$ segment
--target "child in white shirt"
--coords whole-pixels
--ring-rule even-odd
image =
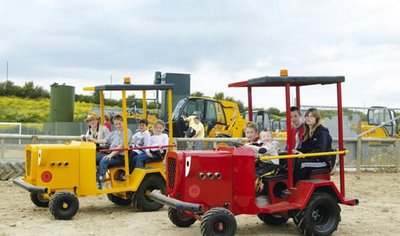
[[[144,119],[139,120],[138,128],[139,126],[139,131],[135,133],[132,137],[132,147],[133,147],[137,148],[150,146],[150,134],[148,130],[148,121],[145,119]],[[150,150],[148,149],[135,149],[137,150],[132,150],[132,155],[131,153],[129,168],[131,174],[133,170],[136,166],[136,161],[138,157],[138,155],[143,154],[150,154]]]
[[[136,159],[136,163],[135,167],[144,167],[145,161],[148,159],[152,158],[155,160],[159,160],[159,161],[163,160],[164,155],[165,155],[164,151],[162,147],[168,145],[169,141],[167,134],[163,133],[163,132],[165,128],[165,123],[161,120],[157,120],[154,126],[154,135],[150,137],[150,145],[148,146],[158,146],[158,148],[151,148],[148,152],[144,152],[138,155]]]

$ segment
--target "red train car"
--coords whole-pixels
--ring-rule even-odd
[[[342,76],[288,76],[282,73],[281,76],[268,76],[230,84],[229,87],[246,87],[248,92],[249,112],[251,116],[252,102],[252,87],[285,87],[287,131],[287,154],[270,158],[287,159],[287,169],[279,174],[262,177],[262,182],[264,189],[261,194],[265,195],[269,201],[257,201],[260,193],[256,194],[255,173],[255,154],[251,149],[228,147],[220,148],[214,151],[183,151],[169,152],[166,157],[167,165],[167,197],[156,191],[149,194],[152,199],[170,206],[168,213],[171,222],[179,227],[187,227],[191,225],[197,220],[201,221],[201,235],[234,235],[237,227],[235,215],[244,214],[250,214],[257,215],[260,220],[269,225],[278,225],[286,223],[291,217],[301,233],[308,235],[329,235],[336,230],[341,219],[339,203],[353,206],[358,204],[358,199],[345,197],[345,188],[344,157],[347,152],[344,148],[343,139],[341,84],[346,79]],[[300,88],[304,86],[336,84],[338,120],[338,150],[331,152],[291,155],[292,145],[288,140],[292,140],[290,117],[290,90],[293,86],[296,91],[296,105],[300,107]],[[299,180],[294,184],[293,175],[293,158],[323,156],[325,155],[338,156],[340,168],[340,189],[331,179],[332,165],[321,169],[312,170],[309,179]]]

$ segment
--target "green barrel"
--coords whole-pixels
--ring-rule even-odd
[[[74,111],[75,93],[75,89],[73,86],[61,85],[54,83],[51,87],[50,97],[51,101],[50,108],[50,115],[49,122],[73,122],[74,118]]]

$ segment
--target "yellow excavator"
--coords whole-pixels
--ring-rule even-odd
[[[287,134],[286,129],[286,118],[282,118],[274,115],[272,115],[272,120],[270,115],[267,111],[261,110],[253,110],[253,122],[257,125],[258,131],[265,130],[263,129],[270,130],[273,132],[273,137],[276,138],[286,138]],[[246,121],[249,120],[248,110],[247,112],[244,112],[243,116]]]
[[[386,107],[378,106],[374,106],[368,109],[367,118],[367,124],[362,124],[361,127],[361,134],[360,134],[362,138],[387,138],[389,137],[400,138],[398,123],[399,116],[396,117],[396,114],[393,109],[390,109]]]
[[[184,137],[188,127],[187,123],[185,122],[183,118],[195,114],[199,117],[204,126],[206,137],[243,137],[243,131],[246,121],[241,115],[240,113],[238,104],[234,102],[226,100],[218,100],[208,97],[203,97],[187,96],[178,101],[175,107],[172,115],[173,123],[173,137]]]

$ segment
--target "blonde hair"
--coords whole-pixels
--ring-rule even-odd
[[[154,127],[159,124],[160,125],[164,127],[165,129],[165,122],[159,119],[157,121],[156,119],[156,123],[155,121]]]
[[[258,130],[257,126],[254,122],[250,121],[247,123],[246,122],[245,129],[250,128],[254,129],[257,134]]]
[[[306,111],[305,116],[305,117],[309,114],[311,113],[316,120],[316,122],[314,126],[310,128],[308,125],[305,125],[305,131],[303,137],[303,141],[304,141],[311,137],[315,130],[321,125],[320,123],[321,117],[320,113],[317,108],[310,108]]]

